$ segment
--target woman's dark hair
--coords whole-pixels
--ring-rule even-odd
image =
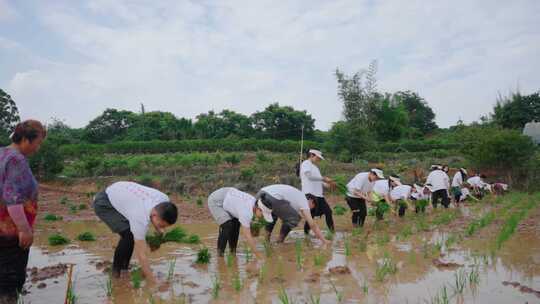
[[[468,176],[467,175],[460,167],[460,171],[463,179],[464,179]]]
[[[177,222],[178,213],[177,206],[170,202],[164,202],[155,206],[154,208],[160,218],[168,223],[168,224],[172,225]]]
[[[47,133],[45,128],[39,121],[35,120],[26,120],[17,124],[11,137],[12,142],[18,144],[22,142],[26,138],[30,143],[34,140],[39,137],[45,138]]]

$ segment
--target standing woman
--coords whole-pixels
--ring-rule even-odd
[[[313,149],[309,150],[309,158],[302,163],[300,169],[300,173],[302,192],[307,195],[309,194],[313,196],[315,205],[310,211],[313,218],[324,215],[328,229],[333,233],[334,231],[334,223],[333,221],[332,210],[326,200],[323,193],[324,184],[330,184],[333,182],[330,178],[322,176],[317,165],[324,158],[321,152],[317,150]],[[308,234],[310,230],[309,224],[306,222],[304,226],[304,230],[305,234]]]
[[[463,183],[467,176],[467,172],[465,168],[460,168],[455,174],[452,181],[451,193],[453,197],[453,199],[456,205],[458,205],[461,200],[462,192],[461,194],[461,189],[463,185]]]
[[[37,152],[46,135],[46,130],[40,122],[33,120],[28,120],[18,124],[11,136],[12,144],[7,147],[0,148],[0,303],[15,303],[17,295],[21,293],[26,277],[26,270],[29,254],[29,250],[33,242],[33,228],[37,212],[38,184],[30,169],[27,157]]]

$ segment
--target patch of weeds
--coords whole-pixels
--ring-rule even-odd
[[[344,215],[347,211],[348,209],[343,206],[339,204],[336,204],[333,209],[334,213],[338,216]]]
[[[70,205],[69,208],[70,213],[72,214],[76,214],[78,210],[77,206],[73,205]]]
[[[383,246],[390,242],[390,237],[387,233],[383,233],[378,235],[377,236],[376,241],[377,245],[382,247]]]
[[[411,264],[416,265],[417,261],[416,252],[413,250],[411,250],[408,255],[408,262]]]
[[[216,275],[212,281],[212,297],[213,299],[217,299],[219,297],[219,293],[221,288],[221,283],[218,277]]]
[[[139,289],[141,287],[142,279],[143,281],[142,269],[138,267],[131,271],[131,280],[132,284],[135,289]]]
[[[70,243],[70,240],[66,237],[60,234],[56,233],[56,234],[51,235],[48,237],[48,241],[49,245],[54,246],[56,246],[68,244]]]
[[[234,275],[232,283],[233,287],[237,293],[238,292],[242,290],[243,285],[242,281],[238,272]]]
[[[78,235],[77,238],[80,241],[96,241],[96,238],[92,232],[87,231]]]
[[[211,255],[208,248],[205,247],[205,248],[200,249],[197,254],[196,264],[208,264],[210,261]]]
[[[59,221],[63,219],[63,217],[62,216],[58,216],[54,214],[52,214],[48,213],[50,214],[46,214],[44,218],[45,221]]]
[[[426,232],[430,230],[430,227],[426,220],[425,215],[420,215],[417,217],[416,224],[416,231],[418,232],[422,232],[422,231]]]
[[[357,237],[361,236],[363,231],[362,227],[355,227],[354,229],[353,227],[352,233],[352,237],[356,238]]]
[[[360,252],[365,252],[367,249],[367,241],[365,240],[359,240],[357,243],[357,247]]]

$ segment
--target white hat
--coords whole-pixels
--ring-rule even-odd
[[[267,207],[263,204],[261,200],[258,200],[257,202],[257,206],[260,210],[261,209],[263,216],[266,222],[271,223],[273,222],[272,211],[272,210]]]
[[[324,157],[322,156],[322,152],[318,150],[314,149],[310,149],[309,152],[310,153],[315,155],[321,159],[324,160]]]
[[[421,185],[414,184],[414,188],[415,188],[417,192],[422,193],[424,188],[425,187],[419,186]]]
[[[399,177],[391,176],[390,174],[389,179],[394,182],[398,185],[401,185],[400,179]]]
[[[462,170],[464,174],[465,173],[467,176],[468,174],[468,173],[466,169],[464,168],[460,168],[461,172]]]
[[[384,179],[383,171],[379,169],[373,168],[375,169],[371,169],[370,171],[375,174],[376,174],[378,178],[383,179]]]

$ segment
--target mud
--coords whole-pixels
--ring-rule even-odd
[[[536,290],[522,284],[518,282],[512,282],[504,281],[501,283],[505,286],[511,286],[518,289],[520,292],[525,293],[533,294],[537,297],[540,298],[540,290]]]

